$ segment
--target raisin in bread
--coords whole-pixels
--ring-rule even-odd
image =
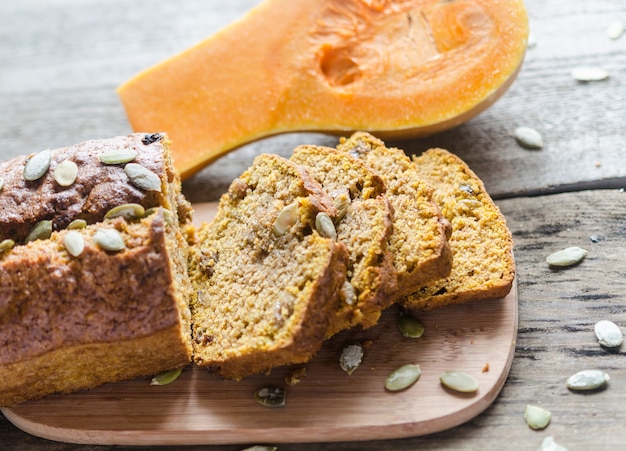
[[[238,379],[256,373],[266,372],[277,366],[308,361],[320,348],[337,307],[338,292],[345,280],[347,252],[342,244],[320,235],[316,230],[315,222],[318,213],[335,214],[332,200],[302,167],[276,155],[259,155],[249,169],[232,182],[227,193],[220,199],[216,217],[213,221],[198,228],[190,254],[190,276],[196,294],[191,303],[193,330],[194,359],[197,364],[214,368],[225,378]]]
[[[393,303],[397,286],[396,276],[391,255],[387,243],[392,230],[392,213],[385,195],[386,188],[381,177],[360,161],[346,153],[331,148],[319,146],[299,146],[294,150],[291,160],[306,167],[307,171],[317,180],[333,199],[337,215],[333,219],[337,240],[346,245],[350,256],[347,271],[347,279],[341,291],[339,308],[330,325],[328,336],[357,325],[367,328],[376,324],[383,310]]]
[[[347,138],[341,138],[338,149],[360,159],[382,176],[387,187],[387,197],[394,213],[393,232],[389,240],[389,248],[392,252],[394,265],[398,279],[398,296],[410,294],[427,282],[445,277],[449,274],[452,263],[452,255],[447,238],[451,231],[449,223],[443,216],[433,199],[433,190],[431,186],[422,181],[411,161],[401,149],[387,148],[382,141],[365,132],[358,132]]]
[[[450,304],[485,299],[504,297],[511,290],[515,274],[512,236],[500,211],[488,194],[482,182],[460,158],[443,149],[431,149],[413,160],[420,177],[430,183],[435,188],[434,197],[453,229],[450,241],[453,257],[452,271],[447,278],[429,283],[404,299],[402,302],[405,307],[429,310]]]

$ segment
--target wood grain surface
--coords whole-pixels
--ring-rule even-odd
[[[606,28],[617,19],[626,24],[626,3],[621,0],[526,0],[535,47],[529,49],[522,70],[509,92],[488,110],[459,128],[424,139],[394,143],[414,154],[432,146],[445,147],[461,156],[480,176],[506,216],[516,244],[519,308],[519,330],[510,374],[499,396],[481,415],[449,430],[418,437],[365,441],[357,434],[349,442],[280,443],[279,451],[347,450],[536,450],[544,437],[551,435],[570,450],[620,450],[626,441],[626,364],[623,347],[611,352],[599,346],[593,334],[593,324],[600,319],[610,319],[626,330],[626,195],[621,189],[626,188],[626,35],[614,40],[607,38]],[[139,71],[198,42],[259,3],[255,0],[187,0],[183,1],[113,0],[25,0],[0,2],[0,116],[1,158],[130,132],[122,107],[114,88]],[[214,201],[260,151],[287,155],[300,143],[335,144],[336,137],[308,133],[280,136],[253,143],[226,156],[184,184],[185,194],[195,202]],[[56,443],[27,434],[0,416],[0,449],[99,451],[113,447]],[[600,368],[612,375],[608,388],[602,391],[583,395],[568,391],[563,381],[571,374],[584,368]],[[582,264],[563,270],[551,270],[544,261],[549,253],[574,244],[590,250]],[[546,146],[537,152],[520,148],[511,135],[517,125],[531,126],[542,132]],[[522,415],[527,404],[538,404],[552,411],[552,423],[543,431],[530,430]],[[582,65],[602,67],[610,72],[609,80],[584,84],[571,79],[570,69]],[[196,446],[185,449],[239,451],[243,445]]]

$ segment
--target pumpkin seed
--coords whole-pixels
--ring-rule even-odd
[[[545,429],[551,421],[551,412],[538,406],[531,405],[527,405],[524,413],[524,417],[529,427],[535,430]]]
[[[255,396],[255,401],[261,405],[268,407],[276,408],[283,407],[286,402],[286,390],[280,387],[271,386],[269,387],[263,387],[256,391]]]
[[[601,320],[595,324],[594,328],[594,332],[597,338],[599,343],[603,346],[611,348],[618,347],[622,344],[623,340],[623,336],[622,332],[618,326],[614,323],[610,321],[606,320]]]
[[[78,167],[73,161],[69,160],[65,160],[56,167],[54,171],[53,176],[56,182],[61,186],[69,186],[73,184],[76,180],[78,173]]]
[[[539,448],[538,447],[538,451],[569,451],[564,447],[555,442],[553,437],[552,436],[548,436],[543,439],[543,440]]]
[[[71,230],[66,233],[64,240],[64,245],[69,254],[75,257],[81,255],[84,249],[84,240],[81,234],[75,230]]]
[[[100,247],[105,250],[110,251],[118,251],[122,250],[126,247],[122,236],[117,230],[113,229],[98,229],[93,237],[93,241]]]
[[[283,236],[291,227],[298,219],[299,214],[298,209],[298,204],[294,202],[284,207],[278,215],[273,225],[273,231],[275,236]]]
[[[135,186],[146,191],[161,191],[161,181],[158,175],[141,165],[134,163],[128,163],[124,168],[124,170],[131,182]]]
[[[1,241],[0,242],[0,253],[2,253],[11,249],[14,247],[15,243],[13,240],[9,239],[5,239]]]
[[[4,186],[4,180],[0,178],[0,192],[1,192]]]
[[[84,228],[88,225],[87,224],[86,220],[82,219],[77,219],[70,222],[70,223],[67,227],[67,229],[80,229]]]
[[[246,448],[240,451],[277,451],[278,447],[274,446],[273,446],[254,445],[254,446]]]
[[[551,254],[546,259],[547,263],[551,266],[566,267],[574,265],[582,261],[587,254],[587,250],[583,249],[579,247],[573,246]]]
[[[349,305],[353,305],[355,302],[357,297],[356,295],[356,291],[354,287],[349,281],[345,281],[342,287],[342,293],[344,300],[345,304]]]
[[[602,81],[610,77],[607,71],[601,68],[593,67],[582,66],[574,68],[571,72],[571,76],[576,80],[581,82],[585,82]]]
[[[37,153],[28,159],[24,167],[23,175],[25,180],[30,181],[35,181],[39,179],[48,171],[51,161],[51,154],[50,150],[44,150],[38,153]]]
[[[544,144],[543,138],[541,134],[536,130],[532,128],[525,126],[520,126],[515,128],[514,133],[515,138],[519,144],[528,149],[539,149],[543,148]]]
[[[348,189],[344,189],[342,190],[338,190],[332,194],[333,199],[333,203],[337,213],[335,220],[338,222],[342,220],[346,215],[351,202],[350,194]]]
[[[566,382],[568,388],[575,391],[586,391],[595,390],[604,387],[610,379],[608,374],[600,370],[583,370],[569,377]]]
[[[31,241],[49,239],[52,233],[52,220],[42,220],[35,225],[30,231],[26,237],[25,242],[27,243]]]
[[[177,369],[167,370],[162,372],[154,376],[151,381],[151,385],[159,385],[157,386],[167,385],[175,381],[179,377],[182,372],[183,368],[182,367]]]
[[[362,345],[360,343],[356,343],[345,346],[342,351],[340,356],[339,361],[341,369],[350,375],[353,374],[360,365],[364,354]]]
[[[469,393],[476,392],[479,388],[477,380],[472,376],[466,373],[457,371],[446,371],[440,377],[440,382],[446,387],[452,390],[465,393]]]
[[[133,203],[123,204],[115,207],[110,210],[105,214],[104,218],[109,219],[118,217],[122,217],[127,220],[130,220],[139,218],[143,218],[145,214],[145,210],[143,206],[139,204]]]
[[[618,20],[614,20],[607,28],[606,33],[609,38],[613,40],[619,39],[622,35],[624,31],[624,26],[622,22]]]
[[[293,386],[301,382],[307,375],[307,371],[306,367],[299,367],[301,368],[296,368],[290,371],[285,377],[285,383],[290,386]]]
[[[410,338],[420,338],[423,334],[425,329],[422,323],[416,318],[408,314],[404,314],[400,316],[398,323],[399,328],[403,336]]]
[[[164,136],[160,133],[153,133],[151,134],[146,134],[142,139],[142,144],[147,145],[160,141],[163,137]]]
[[[332,220],[328,214],[324,212],[321,212],[316,215],[315,226],[317,231],[321,236],[335,240],[337,239],[337,233],[334,225]]]
[[[385,384],[385,388],[390,391],[399,391],[408,388],[417,382],[421,375],[421,369],[419,365],[415,364],[409,364],[402,366],[392,372],[387,378]]]
[[[138,154],[139,153],[131,149],[121,148],[123,149],[112,149],[102,153],[98,157],[102,163],[111,165],[116,164],[130,163],[132,161],[137,157]]]

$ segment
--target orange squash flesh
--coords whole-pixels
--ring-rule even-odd
[[[523,60],[529,27],[523,0],[265,0],[245,16],[199,44],[139,74],[117,89],[134,131],[166,131],[171,138],[175,164],[184,179],[233,148],[266,136],[295,131],[312,131],[343,133],[359,130],[372,132],[385,139],[428,135],[457,125],[471,118],[495,102],[514,80]]]

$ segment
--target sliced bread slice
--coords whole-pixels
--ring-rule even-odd
[[[358,325],[364,328],[370,327],[377,323],[382,311],[393,303],[397,285],[397,281],[392,259],[387,243],[392,230],[392,213],[385,195],[386,188],[382,178],[361,161],[344,152],[331,148],[319,146],[303,145],[294,150],[291,160],[305,167],[312,176],[333,198],[337,214],[333,219],[337,240],[346,245],[350,256],[347,271],[347,279],[341,292],[339,308],[326,335],[330,336],[342,330]]]
[[[194,358],[199,365],[213,367],[225,378],[240,379],[248,375],[265,372],[276,366],[306,362],[318,351],[326,335],[330,321],[337,309],[338,293],[345,280],[347,252],[343,244],[322,236],[316,231],[315,222],[319,212],[335,216],[332,200],[301,166],[276,155],[259,155],[249,169],[232,182],[227,193],[222,196],[215,219],[199,228],[190,253],[190,275],[197,295],[191,300]]]
[[[403,300],[403,305],[409,308],[429,310],[451,304],[477,300],[504,297],[511,290],[515,275],[515,266],[513,254],[513,240],[504,217],[485,189],[484,184],[468,166],[458,157],[443,149],[430,149],[413,160],[420,177],[434,186],[434,197],[445,216],[453,226],[450,244],[453,254],[452,270],[447,278],[430,282]]]
[[[394,216],[393,229],[389,243],[398,280],[397,296],[409,295],[427,282],[445,277],[449,274],[452,263],[452,255],[447,239],[451,229],[448,221],[444,218],[434,200],[432,187],[421,180],[414,165],[401,149],[387,148],[383,142],[366,132],[357,132],[348,138],[341,138],[338,149],[362,160],[383,178],[387,187],[387,197],[392,207]]]

